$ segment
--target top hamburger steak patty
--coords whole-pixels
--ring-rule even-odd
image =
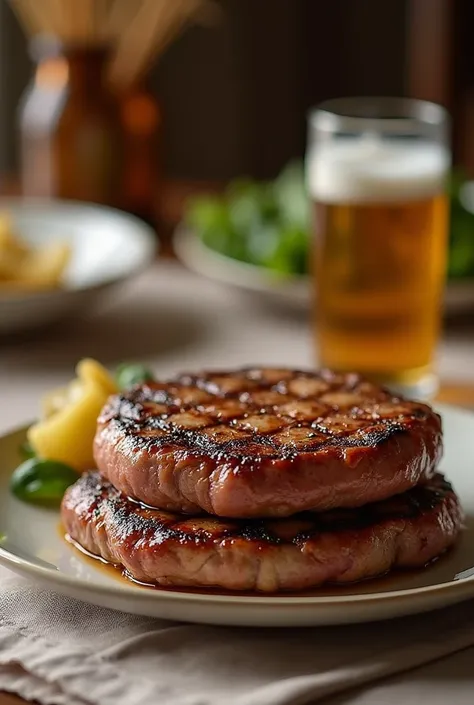
[[[442,453],[441,418],[427,405],[400,398],[354,374],[338,374],[324,369],[316,373],[284,369],[252,368],[234,371],[182,375],[168,382],[150,382],[111,398],[99,418],[93,449],[98,469],[117,489],[130,497],[161,509],[195,514],[201,512],[227,517],[282,517],[306,510],[318,511],[341,507],[357,507],[398,494],[427,481],[433,476]]]

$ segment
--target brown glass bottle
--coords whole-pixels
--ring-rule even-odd
[[[146,85],[138,83],[119,95],[121,108],[120,112],[123,140],[123,166],[121,197],[121,207],[157,227],[159,217],[159,209],[157,201],[159,195],[161,134],[162,115],[160,106],[156,98]]]
[[[104,81],[108,49],[104,46],[63,46],[50,40],[36,40],[33,45],[33,55],[36,62],[36,68],[33,80],[26,92],[20,108],[21,154],[21,187],[24,195],[76,199],[118,206],[120,199],[120,180],[122,157],[122,140],[119,103]]]

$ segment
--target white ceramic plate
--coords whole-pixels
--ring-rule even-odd
[[[54,200],[30,199],[0,199],[0,212],[7,212],[20,235],[28,244],[37,245],[53,240],[62,240],[71,243],[72,257],[66,273],[64,287],[53,291],[0,293],[0,333],[23,331],[52,323],[82,309],[86,310],[108,289],[134,275],[153,260],[156,248],[156,237],[152,229],[142,221],[124,212],[96,205]]]
[[[0,563],[50,589],[90,603],[148,616],[203,623],[247,626],[303,626],[357,622],[390,618],[436,609],[474,596],[474,483],[472,477],[472,467],[474,443],[474,413],[442,407],[446,438],[446,452],[442,467],[460,495],[467,515],[465,531],[457,547],[428,568],[344,587],[316,591],[295,596],[228,595],[143,588],[127,581],[111,568],[106,568],[93,559],[85,557],[62,539],[58,513],[25,505],[11,496],[8,489],[9,476],[19,460],[17,450],[24,436],[24,430],[0,438],[0,533],[3,537],[0,546]]]
[[[307,275],[279,275],[259,266],[242,262],[221,254],[205,246],[193,232],[181,226],[176,232],[174,240],[176,252],[181,261],[191,270],[216,281],[245,290],[275,303],[284,304],[303,309],[309,308],[310,300],[310,283]],[[474,309],[474,279],[463,282],[451,283],[447,286],[445,296],[445,314],[450,316]]]

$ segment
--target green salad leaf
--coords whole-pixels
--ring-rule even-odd
[[[308,241],[308,206],[304,184],[303,166],[297,162],[289,164],[274,182],[259,182],[249,179],[238,179],[230,183],[223,196],[198,196],[188,203],[186,221],[198,234],[206,246],[222,254],[240,261],[268,268],[282,274],[303,274],[307,271]]]
[[[454,172],[451,176],[449,189],[450,195],[450,234],[448,268],[448,276],[453,279],[464,278],[474,276],[474,212],[470,210],[469,203],[474,201],[474,190],[462,172]],[[470,199],[468,189],[470,189]]]

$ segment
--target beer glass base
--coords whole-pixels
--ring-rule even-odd
[[[338,365],[324,357],[319,355],[319,366],[343,373],[358,372],[362,377],[387,389],[393,394],[423,401],[428,401],[434,398],[439,390],[439,378],[432,363],[403,370],[378,370],[368,369],[358,365]]]
[[[380,379],[380,382],[395,394],[399,394],[409,398],[427,401],[435,397],[439,389],[439,380],[437,375],[433,373],[428,373],[416,380],[411,379],[406,381],[385,379]]]

